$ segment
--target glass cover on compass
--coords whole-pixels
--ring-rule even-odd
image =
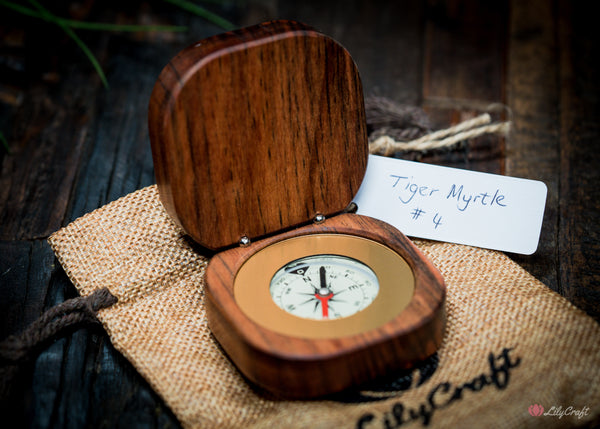
[[[337,255],[324,254],[305,257],[290,262],[277,271],[270,282],[270,291],[272,299],[280,308],[293,315],[307,319],[326,320],[336,319],[351,316],[366,308],[373,302],[379,291],[379,283],[377,277],[371,268],[359,261],[348,257]]]

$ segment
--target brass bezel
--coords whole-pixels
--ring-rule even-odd
[[[393,319],[408,306],[414,294],[415,282],[413,272],[404,258],[388,247],[371,239],[345,234],[312,234],[286,239],[270,245],[253,254],[240,268],[235,278],[233,287],[235,300],[244,314],[259,325],[274,332],[288,336],[309,339],[320,339],[345,337],[367,332],[379,327]],[[276,305],[270,294],[269,288],[270,282],[275,272],[288,262],[304,257],[319,254],[330,254],[351,257],[366,264],[375,272],[379,281],[379,293],[373,302],[367,307],[354,315],[343,318],[330,320],[311,320],[292,315]]]

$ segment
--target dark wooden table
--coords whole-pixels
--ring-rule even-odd
[[[395,101],[425,108],[437,129],[471,117],[493,103],[505,104],[504,117],[513,121],[512,133],[505,139],[487,136],[453,150],[422,155],[424,161],[545,181],[549,191],[540,245],[534,256],[509,255],[547,285],[599,321],[600,285],[600,121],[600,46],[595,18],[581,2],[535,0],[483,2],[472,0],[438,1],[320,1],[232,0],[219,5],[207,3],[207,7],[240,27],[275,18],[297,19],[315,27],[339,40],[353,55],[361,73],[366,94],[383,95]],[[170,58],[188,44],[222,31],[219,27],[164,1],[122,1],[52,2],[51,11],[63,17],[92,21],[186,25],[189,30],[179,33],[116,33],[75,30],[98,59],[107,76],[109,90],[103,86],[96,72],[76,44],[58,26],[0,7],[0,129],[10,149],[0,148],[0,339],[24,329],[45,310],[77,294],[45,241],[51,233],[86,213],[154,181],[146,119],[148,98],[157,75]],[[114,350],[102,328],[88,327],[67,333],[42,351],[38,358],[25,366],[2,404],[3,417],[21,427],[178,427],[178,421],[127,360]]]

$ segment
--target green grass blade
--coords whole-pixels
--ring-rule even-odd
[[[10,155],[11,153],[10,147],[7,140],[2,132],[0,130],[0,140],[7,153]]]
[[[105,31],[122,32],[159,32],[163,31],[168,32],[179,32],[186,31],[188,27],[182,26],[154,25],[136,25],[89,22],[66,19],[53,15],[52,17],[37,12],[27,7],[4,0],[0,0],[0,6],[4,6],[24,15],[42,19],[54,23],[61,23],[71,28]]]
[[[72,29],[61,23],[57,23],[69,37],[71,37],[75,43],[79,46],[93,66],[100,78],[105,88],[109,87],[107,79],[99,63],[94,55],[84,42],[76,35]]]
[[[28,0],[38,11],[42,16],[42,18],[55,23],[75,42],[84,53],[98,74],[105,88],[108,88],[108,82],[104,73],[98,61],[91,51],[83,41],[77,36],[73,30],[59,20],[39,3],[35,0]]]
[[[121,32],[135,32],[139,31],[144,32],[179,32],[186,31],[188,27],[182,26],[154,25],[119,24],[103,23],[79,21],[60,18],[56,20],[71,28],[90,30]]]
[[[185,0],[164,0],[167,2],[177,6],[187,11],[195,14],[201,17],[210,21],[226,30],[232,30],[236,28],[236,26],[227,20],[223,18],[218,15],[211,12],[204,8],[189,1]]]
[[[202,3],[209,3],[221,5],[228,2],[225,0],[201,0]]]
[[[11,2],[3,0],[0,0],[0,5],[6,7],[24,15],[29,16],[40,18],[39,14],[33,10],[21,5]]]
[[[61,18],[51,13],[36,0],[28,0],[37,10],[37,11],[16,3],[4,0],[0,0],[0,5],[13,10],[24,15],[38,18],[57,25],[76,43],[86,56],[96,71],[105,87],[108,88],[108,83],[105,75],[97,59],[88,47],[77,35],[72,28],[90,30],[113,31],[184,31],[188,28],[181,26],[143,25],[127,25],[104,23],[99,23],[79,21]],[[165,1],[197,15],[227,30],[231,30],[237,27],[234,24],[202,7],[187,0],[165,0]]]

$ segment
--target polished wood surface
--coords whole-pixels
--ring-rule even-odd
[[[600,126],[600,96],[598,26],[586,2],[532,0],[528,1],[425,0],[393,1],[378,0],[292,1],[249,0],[208,7],[242,27],[274,19],[298,19],[339,41],[356,60],[366,95],[379,94],[401,103],[424,107],[435,128],[442,128],[474,115],[492,103],[505,104],[493,116],[512,120],[513,128],[507,139],[485,137],[453,150],[400,156],[462,168],[500,173],[544,181],[549,191],[539,250],[532,256],[508,255],[553,289],[591,316],[600,321],[600,187]],[[175,54],[195,42],[224,30],[165,2],[68,1],[60,0],[46,3],[56,15],[91,21],[187,25],[187,33],[119,33],[75,31],[97,56],[111,87],[106,90],[83,53],[57,26],[0,8],[0,130],[9,144],[10,154],[0,147],[0,338],[22,330],[46,309],[77,294],[46,243],[48,235],[78,217],[139,188],[155,183],[147,124],[148,101],[158,75]],[[180,427],[175,417],[126,359],[113,348],[102,328],[82,328],[56,340],[25,366],[2,407],[3,416],[17,427]]]
[[[333,40],[300,23],[285,21],[273,21],[202,40],[182,51],[163,69],[150,98],[149,125],[156,176],[161,198],[169,213],[193,239],[209,249],[222,248],[239,242],[243,236],[253,239],[308,222],[318,214],[330,215],[346,208],[358,190],[365,172],[368,151],[362,87],[355,64],[346,50]]]
[[[284,397],[307,398],[336,392],[403,368],[407,368],[433,354],[441,344],[445,322],[444,308],[446,289],[440,273],[404,235],[386,223],[368,217],[351,214],[341,214],[318,224],[311,225],[261,240],[247,247],[238,247],[216,254],[209,263],[206,274],[206,310],[211,330],[235,364],[249,379],[268,390]],[[234,280],[241,266],[260,250],[282,240],[316,233],[343,234],[366,238],[388,246],[407,261],[414,275],[415,289],[408,306],[391,320],[374,329],[356,335],[322,339],[306,339],[280,334],[262,326],[247,316],[239,307],[234,296]],[[393,287],[403,287],[400,283]]]

